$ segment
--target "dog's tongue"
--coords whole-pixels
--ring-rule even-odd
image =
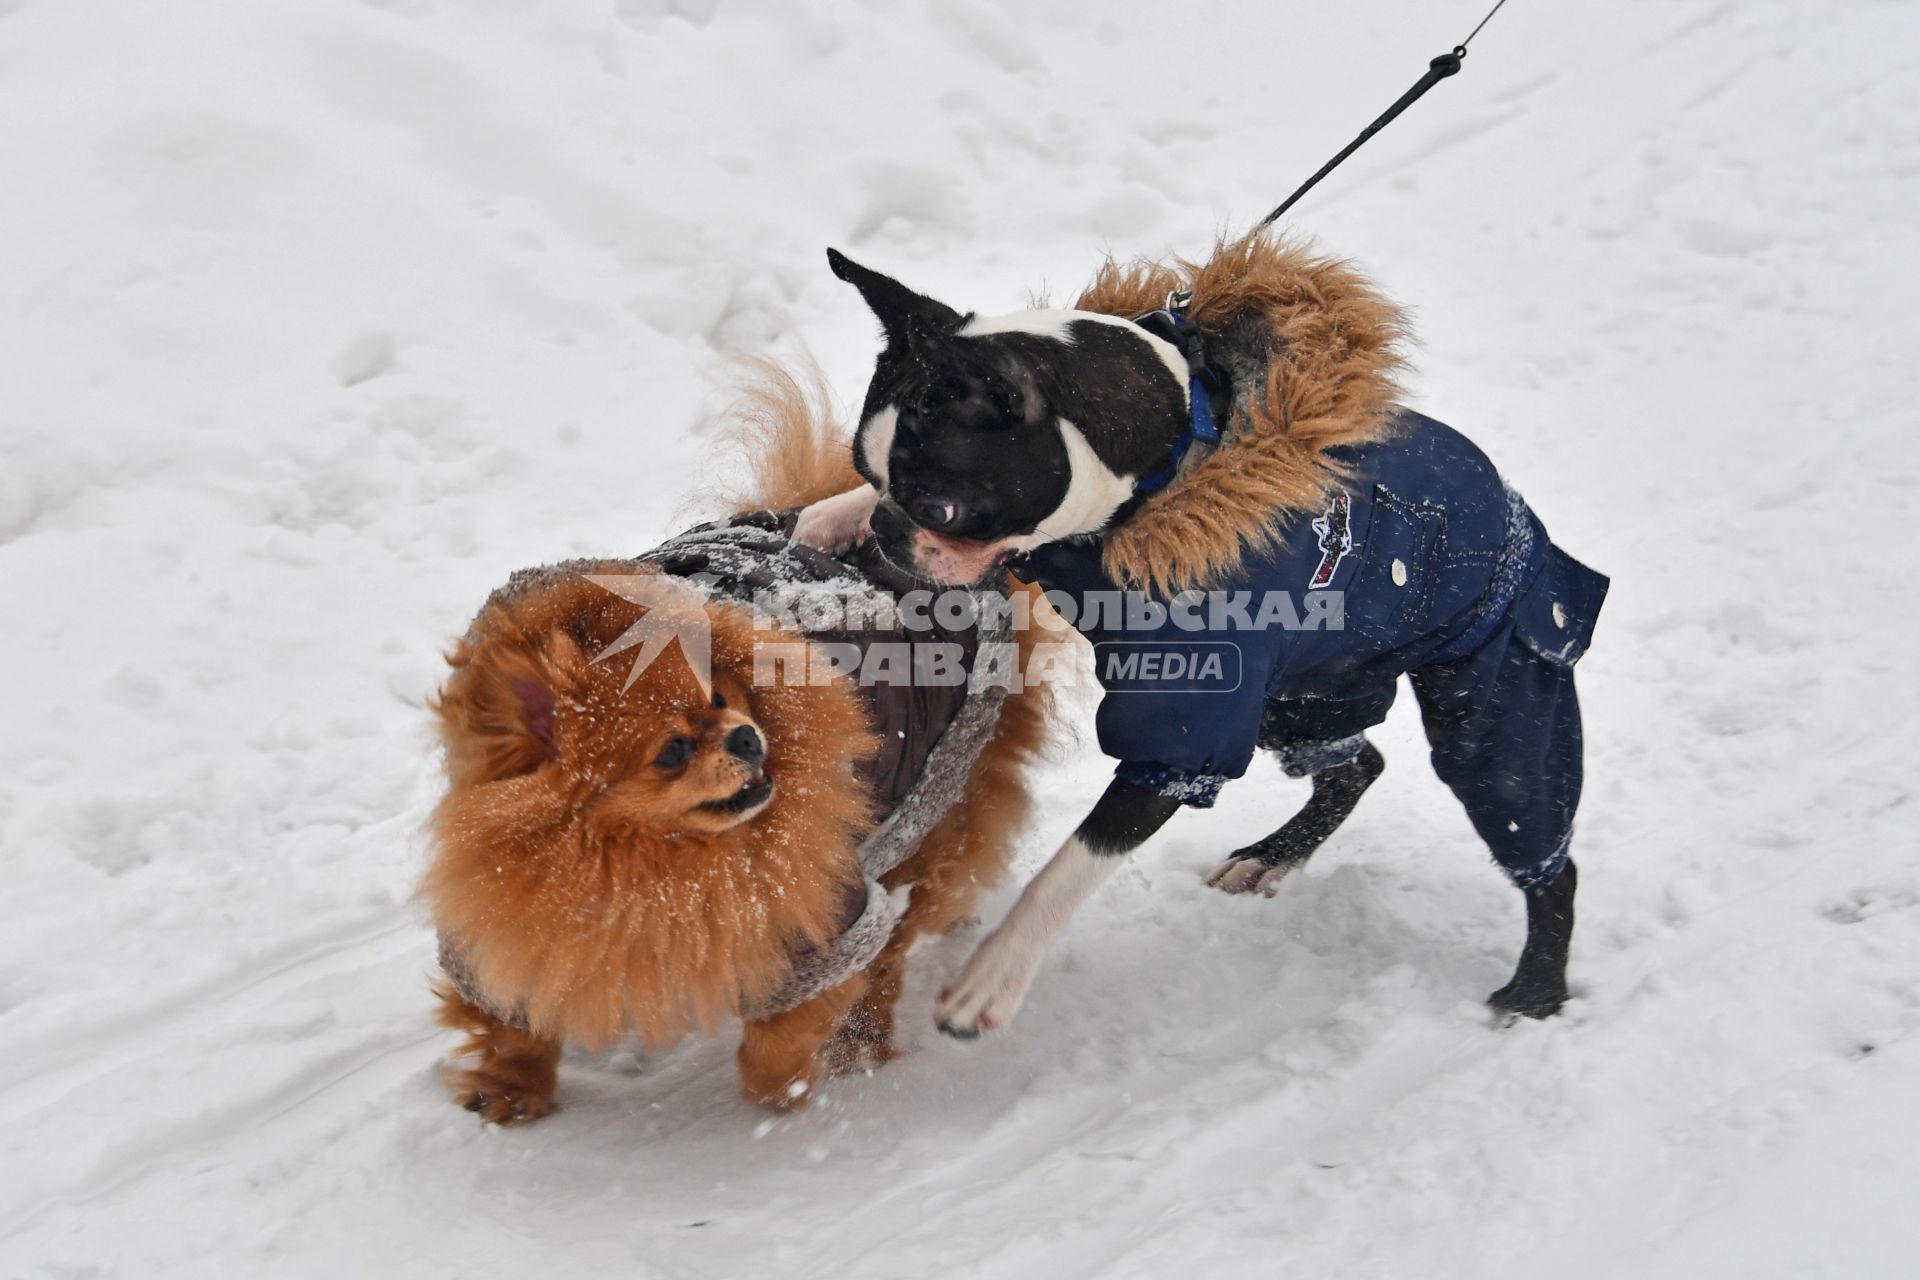
[[[982,542],[952,537],[922,529],[916,531],[914,545],[915,566],[918,572],[940,583],[960,585],[972,584],[982,578],[1004,558],[1009,548],[1005,542]]]

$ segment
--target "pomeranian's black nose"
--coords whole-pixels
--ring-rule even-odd
[[[755,728],[749,725],[740,725],[729,731],[724,741],[725,751],[751,765],[758,765],[766,755],[764,741]]]

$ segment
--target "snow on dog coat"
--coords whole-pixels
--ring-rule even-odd
[[[863,679],[857,682],[885,748],[858,766],[885,815],[857,850],[863,881],[849,887],[837,937],[827,950],[803,946],[794,953],[792,975],[771,996],[742,1013],[763,1019],[793,1008],[837,985],[872,962],[897,925],[894,905],[878,880],[905,862],[962,796],[976,760],[995,732],[1016,653],[1003,591],[1004,578],[972,588],[972,613],[955,627],[932,613],[910,629],[894,607],[902,593],[922,584],[880,557],[870,543],[838,557],[789,541],[796,513],[754,512],[694,528],[629,562],[634,572],[657,571],[683,580],[714,598],[770,615],[786,630],[797,620],[813,645],[851,646],[862,655],[877,644],[941,644],[957,655],[964,678],[946,682],[906,679]],[[513,1026],[526,1026],[520,1011],[500,1008],[475,983],[456,939],[441,935],[440,964],[463,998]],[[488,608],[565,574],[607,571],[607,560],[568,562],[519,572],[489,598]],[[808,617],[835,620],[818,630],[806,628]]]

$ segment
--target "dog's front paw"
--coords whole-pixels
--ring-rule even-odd
[[[1282,881],[1296,867],[1292,862],[1270,866],[1253,857],[1233,857],[1223,862],[1208,875],[1206,882],[1209,886],[1230,894],[1257,892],[1269,897],[1275,896]]]
[[[744,1054],[738,1062],[742,1097],[749,1101],[780,1110],[799,1110],[810,1102],[815,1089],[824,1075],[827,1063],[821,1055],[811,1056],[802,1064],[775,1064],[754,1061]]]
[[[496,1072],[481,1068],[449,1070],[447,1082],[457,1104],[492,1124],[509,1125],[533,1121],[550,1113],[555,1105],[551,1085],[542,1088],[540,1082],[516,1073]]]
[[[792,536],[793,542],[830,552],[844,551],[870,536],[869,520],[879,499],[878,492],[869,485],[812,504],[799,512]]]
[[[962,1040],[1006,1027],[1018,1011],[1037,971],[1039,952],[1005,933],[994,933],[981,944],[954,983],[941,992],[935,1008],[936,1027],[945,1034]]]

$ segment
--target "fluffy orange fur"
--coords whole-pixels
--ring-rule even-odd
[[[445,1028],[463,1033],[465,1038],[454,1056],[469,1060],[470,1065],[449,1070],[447,1081],[457,1103],[491,1123],[514,1124],[541,1118],[552,1109],[563,1045],[560,1040],[520,1031],[466,1001],[444,979],[434,987],[441,1004],[436,1018]]]
[[[722,433],[730,448],[744,461],[748,482],[737,491],[719,495],[723,504],[738,513],[759,509],[784,510],[801,507],[866,483],[853,465],[850,435],[837,423],[827,386],[817,367],[808,361],[798,372],[769,358],[749,361],[740,396],[730,409]]]
[[[1350,265],[1273,234],[1259,232],[1218,245],[1207,262],[1108,262],[1074,304],[1081,309],[1130,318],[1164,306],[1170,292],[1191,289],[1189,315],[1204,333],[1218,333],[1242,317],[1257,317],[1269,335],[1271,357],[1266,385],[1237,408],[1222,445],[1183,473],[1104,540],[1104,564],[1117,581],[1164,594],[1219,585],[1239,568],[1245,555],[1270,548],[1283,537],[1283,515],[1319,510],[1341,469],[1328,450],[1376,439],[1386,430],[1399,393],[1395,382],[1407,333],[1404,315]]]
[[[683,663],[661,656],[626,690],[627,663],[591,659],[640,615],[639,607],[571,574],[493,604],[450,658],[454,672],[437,704],[450,786],[432,821],[434,857],[421,892],[442,930],[457,940],[472,979],[494,1005],[523,1013],[528,1029],[520,1032],[441,985],[441,1022],[466,1032],[467,1065],[448,1076],[457,1100],[494,1122],[534,1119],[549,1109],[561,1044],[600,1046],[629,1033],[655,1043],[718,1025],[779,986],[797,943],[825,943],[834,928],[845,885],[859,880],[854,850],[876,815],[851,765],[876,748],[859,695],[848,684],[751,686],[753,644],[795,637],[754,627],[739,609],[711,604],[715,685],[729,706],[717,712]],[[781,1107],[801,1102],[828,1067],[885,1061],[906,950],[921,932],[946,930],[971,914],[978,895],[1001,877],[1030,804],[1025,768],[1043,747],[1049,710],[1043,689],[1012,693],[959,803],[885,884],[915,890],[900,927],[870,970],[782,1015],[747,1023],[738,1063],[745,1095]],[[847,439],[795,377],[765,365],[738,415],[754,478],[740,508],[800,506],[857,484]],[[766,740],[774,794],[757,816],[720,832],[686,825],[701,798],[728,794],[737,777],[689,778],[667,790],[649,771],[662,742],[673,735],[720,734],[734,721],[755,723]],[[552,726],[528,724],[527,690],[552,691]],[[633,573],[631,562],[607,562],[602,572]],[[1024,649],[1047,636],[1023,634]]]
[[[693,1030],[712,1031],[744,1003],[766,998],[787,974],[790,948],[830,938],[845,886],[859,879],[851,850],[869,823],[869,799],[846,765],[876,747],[855,691],[841,684],[751,686],[755,641],[780,638],[729,607],[710,605],[715,685],[731,692],[735,716],[746,710],[771,746],[767,768],[775,789],[765,809],[750,821],[716,832],[686,826],[679,811],[734,791],[741,779],[720,775],[683,798],[661,794],[649,776],[664,733],[710,703],[685,664],[670,653],[657,659],[623,692],[627,663],[590,660],[642,614],[639,607],[570,574],[491,609],[452,657],[455,672],[438,704],[449,759],[450,790],[432,820],[437,852],[423,889],[441,929],[458,940],[471,975],[498,1007],[521,1011],[533,1032],[598,1048],[629,1032],[656,1044]],[[521,719],[517,690],[531,680],[554,692],[553,759]]]

